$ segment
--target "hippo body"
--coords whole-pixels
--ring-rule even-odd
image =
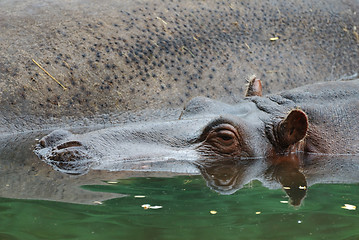
[[[103,129],[81,134],[74,134],[65,130],[57,130],[41,139],[35,151],[39,157],[57,169],[66,173],[79,174],[85,173],[90,169],[96,169],[116,171],[125,169],[148,170],[156,164],[172,164],[175,169],[188,162],[249,161],[253,159],[275,159],[279,156],[286,156],[299,152],[321,154],[359,154],[358,122],[359,118],[359,97],[357,93],[359,88],[359,79],[355,80],[320,83],[297,88],[292,90],[266,96],[257,96],[260,89],[247,92],[247,96],[241,101],[233,105],[228,104],[202,97],[193,98],[184,109],[179,118],[171,121],[144,122]],[[248,89],[261,81],[253,78]]]
[[[200,1],[109,0],[105,1],[83,0],[61,1],[23,0],[2,0],[0,4],[0,135],[54,127],[76,127],[80,125],[91,126],[109,122],[100,115],[111,114],[111,122],[122,123],[115,115],[144,109],[175,108],[181,107],[193,97],[204,96],[234,104],[243,96],[246,77],[261,72],[267,94],[289,89],[320,81],[333,81],[350,76],[357,76],[359,67],[358,0],[305,0],[301,1],[287,0]]]

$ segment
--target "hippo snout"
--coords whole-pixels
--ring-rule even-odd
[[[50,165],[55,169],[61,172],[72,174],[83,174],[87,173],[90,167],[91,163],[91,159],[86,148],[80,141],[69,140],[67,139],[73,135],[71,132],[64,130],[56,130],[39,140],[39,143],[36,145],[35,152],[38,156],[41,159]]]

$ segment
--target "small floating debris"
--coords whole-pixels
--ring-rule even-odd
[[[341,208],[349,210],[356,210],[356,206],[355,205],[347,204],[343,204],[345,205],[341,207]]]
[[[262,214],[260,213],[262,212],[258,211],[254,213],[257,215]]]
[[[214,215],[218,213],[216,212],[218,211],[212,210],[211,209],[210,214]]]
[[[141,207],[145,209],[145,210],[150,209],[160,209],[164,207],[162,206],[152,206],[149,204],[143,204]]]
[[[149,209],[150,208],[150,204],[143,204],[141,207],[145,209]]]
[[[134,198],[145,198],[147,196],[141,195],[138,195],[134,196]]]
[[[278,37],[273,37],[268,40],[272,41],[275,41],[279,39]]]
[[[111,184],[117,184],[119,182],[115,181],[109,181],[106,183]]]
[[[184,180],[184,184],[187,184],[192,182],[192,180]]]
[[[148,208],[153,209],[160,209],[164,207],[162,206],[151,206]]]

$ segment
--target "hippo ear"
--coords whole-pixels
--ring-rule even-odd
[[[308,127],[308,120],[307,116],[303,111],[298,109],[294,109],[287,115],[285,119],[280,122],[275,126],[275,130],[277,138],[278,144],[281,148],[287,148],[291,145],[296,143],[305,137]]]
[[[258,96],[262,96],[262,87],[261,80],[256,78],[256,76],[254,75],[249,78],[248,83],[247,89],[245,95],[245,97]]]

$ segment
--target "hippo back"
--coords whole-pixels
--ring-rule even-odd
[[[329,81],[356,74],[359,66],[357,59],[359,51],[357,28],[359,23],[357,15],[358,1],[354,0],[339,1],[335,0],[271,1],[246,0],[229,2],[217,0],[205,1],[140,0],[135,2],[130,0],[87,1],[83,0],[67,1],[48,1],[34,0],[12,1],[0,1],[0,50],[0,132],[20,131],[43,128],[51,124],[64,127],[68,121],[73,128],[73,120],[80,120],[85,125],[114,121],[116,117],[93,119],[93,116],[120,112],[137,111],[149,108],[158,109],[183,107],[184,103],[196,96],[205,96],[232,103],[236,102],[243,96],[245,79],[253,73],[266,80],[264,86],[267,94],[319,81]]]

